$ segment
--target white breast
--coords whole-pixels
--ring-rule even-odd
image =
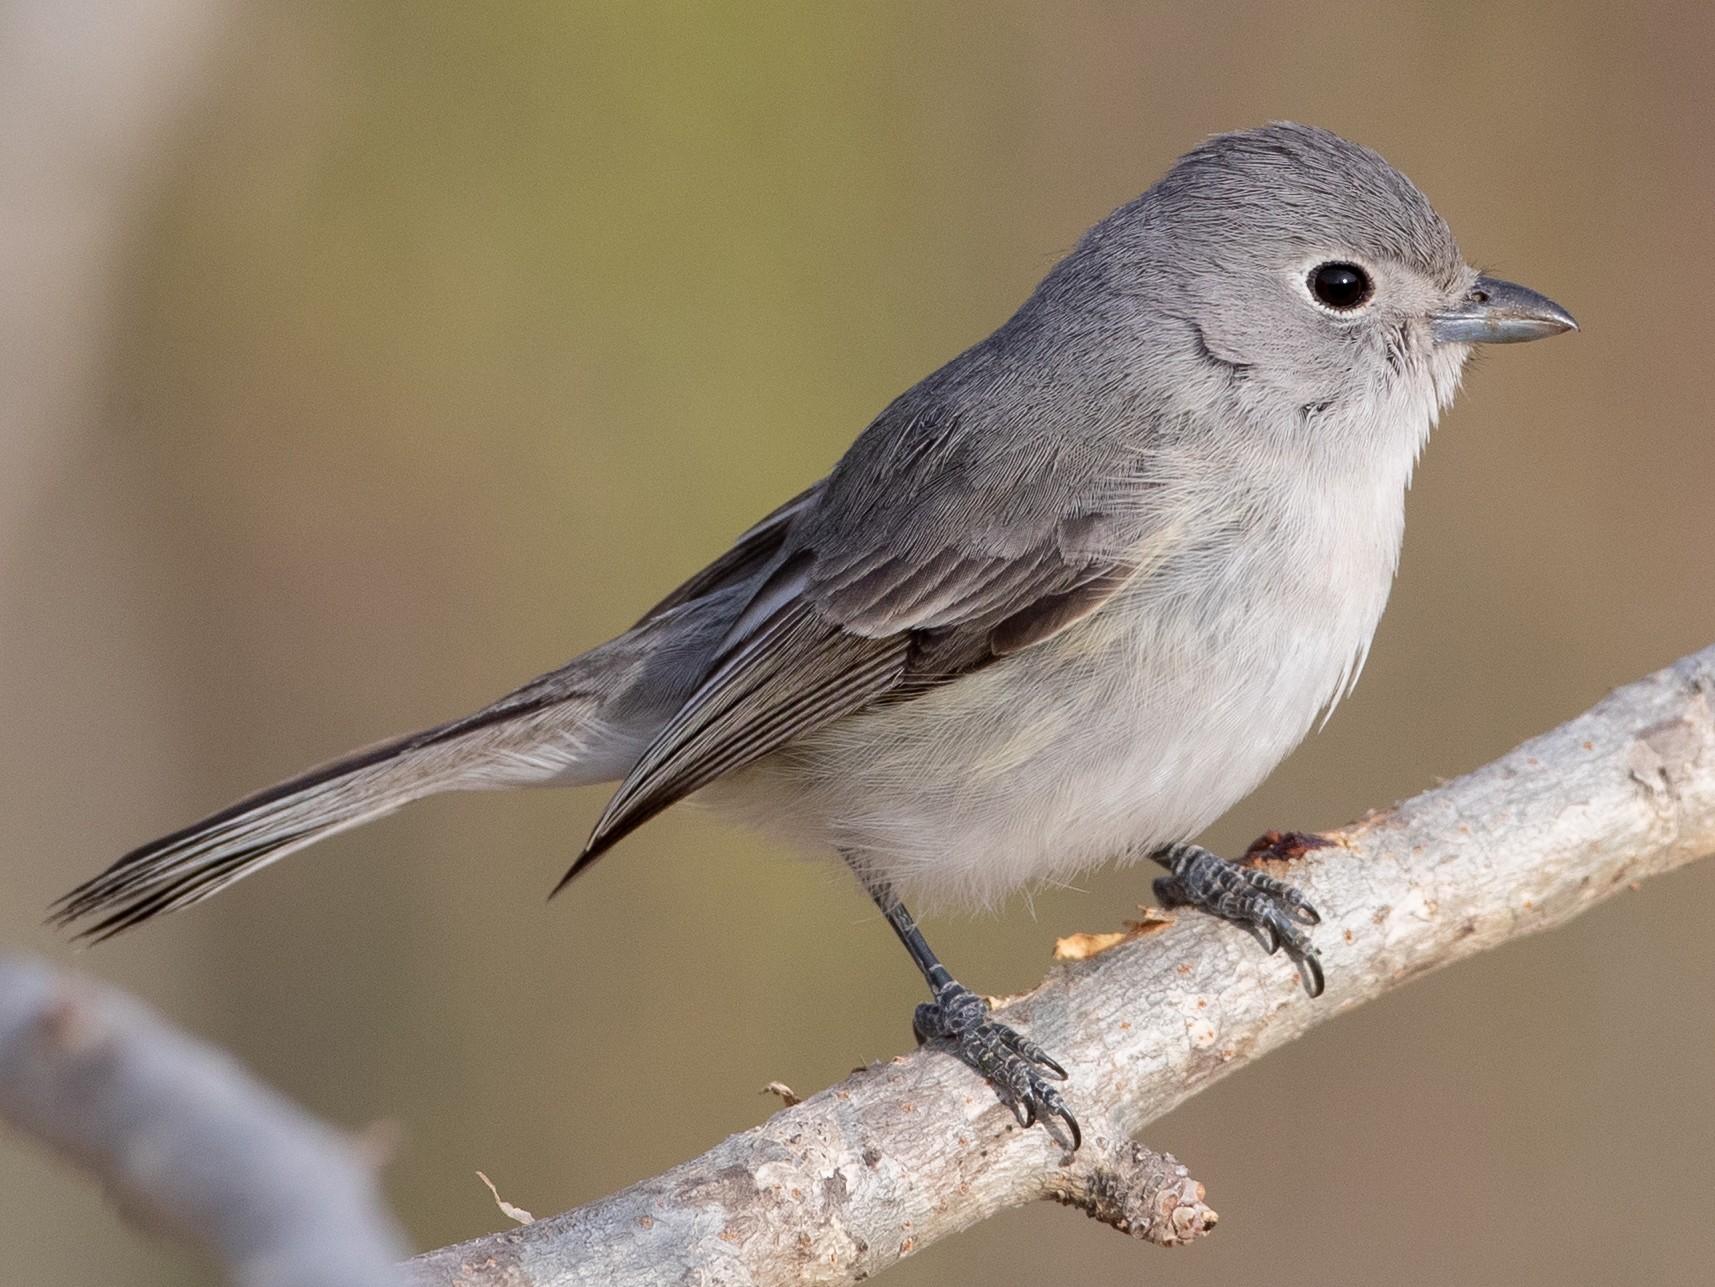
[[[866,871],[929,905],[989,905],[1021,886],[1065,878],[1109,859],[1139,858],[1165,843],[1192,837],[1260,783],[1354,679],[1386,601],[1403,531],[1403,499],[1414,449],[1380,469],[1375,461],[1326,470],[1274,470],[1252,459],[1242,479],[1212,473],[1180,495],[1192,533],[1157,568],[1099,611],[1046,642],[910,701],[839,720],[707,791],[713,803],[806,844],[837,849]]]

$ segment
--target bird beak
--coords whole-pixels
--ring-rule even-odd
[[[1517,284],[1479,275],[1463,302],[1450,309],[1430,314],[1431,334],[1435,343],[1512,343],[1540,339],[1579,328],[1569,312],[1543,295]]]

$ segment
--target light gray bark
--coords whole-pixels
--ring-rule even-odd
[[[0,955],[0,1119],[85,1168],[138,1221],[205,1246],[241,1287],[380,1287],[402,1281],[396,1264],[406,1247],[380,1197],[372,1167],[350,1142],[249,1077],[230,1057],[178,1033],[136,1002],[114,991],[19,957]]]
[[[908,1254],[1005,1208],[1047,1196],[1074,1203],[1106,1222],[1158,1241],[1186,1240],[1214,1220],[1181,1168],[1124,1141],[1192,1094],[1319,1023],[1419,975],[1521,935],[1552,927],[1635,882],[1715,852],[1715,646],[1613,694],[1591,711],[1480,770],[1329,835],[1332,844],[1277,869],[1307,893],[1326,919],[1313,933],[1330,981],[1323,999],[1307,999],[1289,962],[1263,955],[1245,933],[1192,914],[1082,962],[1056,967],[1037,990],[1008,1002],[1004,1013],[1073,1070],[1066,1096],[1084,1124],[1087,1145],[1073,1158],[1043,1128],[1021,1129],[980,1079],[944,1052],[929,1048],[862,1071],[665,1174],[564,1214],[421,1256],[409,1265],[411,1283],[522,1287],[600,1283],[789,1284],[858,1282]]]

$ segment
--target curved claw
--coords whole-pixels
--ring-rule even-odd
[[[1071,1139],[1071,1151],[1075,1152],[1081,1147],[1082,1139],[1081,1127],[1076,1119],[1057,1092],[1047,1089],[1042,1097],[1044,1115],[1042,1119],[1046,1125],[1049,1116],[1056,1117],[1064,1124]]]
[[[1081,1144],[1081,1128],[1060,1094],[1045,1079],[1068,1080],[1068,1071],[1037,1044],[1007,1025],[988,1018],[988,1004],[955,983],[941,990],[935,1002],[918,1006],[913,1023],[920,1039],[950,1039],[960,1060],[990,1081],[1023,1129],[1058,1117],[1065,1125],[1075,1151]]]
[[[1325,986],[1325,979],[1322,967],[1318,957],[1313,951],[1296,960],[1308,996],[1315,998],[1323,994]]]
[[[1001,1041],[1012,1051],[1030,1064],[1039,1065],[1058,1080],[1067,1080],[1069,1075],[1064,1068],[1037,1044],[1005,1025],[995,1024],[1001,1030],[999,1034]]]
[[[1312,927],[1320,924],[1322,919],[1319,913],[1300,891],[1290,886],[1284,886],[1277,893],[1282,902],[1286,904],[1285,913],[1298,923],[1307,927]]]
[[[1324,990],[1325,979],[1318,955],[1310,942],[1302,933],[1285,922],[1283,917],[1280,923],[1270,928],[1278,934],[1280,943],[1285,949],[1287,955],[1297,967],[1307,992],[1312,998],[1320,996]]]
[[[1172,875],[1155,880],[1155,890],[1165,906],[1193,906],[1246,929],[1271,956],[1284,948],[1288,957],[1296,964],[1309,996],[1320,996],[1326,986],[1322,968],[1313,946],[1301,930],[1321,924],[1322,917],[1299,890],[1255,867],[1229,862],[1199,846],[1173,845],[1155,855]]]

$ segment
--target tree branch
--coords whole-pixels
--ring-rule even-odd
[[[379,1287],[401,1281],[395,1264],[406,1247],[381,1199],[370,1167],[350,1142],[252,1079],[227,1056],[178,1033],[129,997],[86,980],[65,978],[41,963],[0,954],[0,1118],[83,1166],[139,1221],[209,1247],[242,1287]]]
[[[1188,1239],[1214,1221],[1182,1167],[1123,1141],[1188,1097],[1317,1024],[1427,972],[1522,935],[1555,926],[1635,882],[1715,852],[1715,646],[1613,694],[1589,712],[1477,771],[1327,836],[1329,844],[1280,867],[1326,916],[1314,934],[1330,983],[1322,1000],[1307,1000],[1289,962],[1262,954],[1249,937],[1200,915],[1134,931],[1129,942],[1053,971],[1039,988],[1006,1004],[1006,1015],[1073,1070],[1066,1096],[1084,1123],[1087,1145],[1073,1158],[1042,1128],[1022,1129],[977,1076],[943,1052],[930,1048],[869,1068],[659,1177],[552,1218],[423,1255],[408,1265],[411,1283],[478,1287],[679,1282],[760,1285],[857,1283],[914,1251],[1005,1208],[1048,1196],[1083,1207],[1098,1219],[1161,1242]]]

